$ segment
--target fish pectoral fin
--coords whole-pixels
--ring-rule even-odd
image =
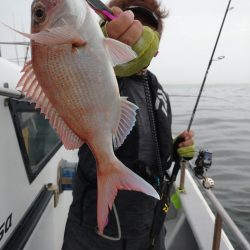
[[[110,169],[109,173],[105,173],[99,174],[99,166],[97,169],[98,196],[97,203],[97,214],[98,228],[101,234],[108,222],[108,214],[110,209],[111,211],[116,196],[119,189],[120,190],[126,190],[137,191],[142,192],[157,199],[161,199],[160,198],[156,190],[147,182],[128,168],[121,162],[117,159],[108,165],[110,166],[102,166],[103,169]]]
[[[32,33],[30,34],[18,31],[19,30],[14,29],[9,26],[4,24],[5,26],[14,31],[25,37],[45,45],[56,45],[71,44],[78,47],[86,44],[86,41],[83,39],[81,37],[78,33],[74,28],[74,27],[70,25],[66,25],[49,29],[36,33]]]
[[[132,103],[127,100],[127,97],[121,97],[121,114],[119,123],[117,128],[113,136],[113,144],[115,149],[116,149],[121,146],[132,129],[135,123],[136,119],[136,112],[138,108],[135,104]]]
[[[74,46],[78,47],[82,46],[86,44],[86,42],[71,25],[67,25],[63,26],[49,29],[48,30],[39,32],[40,33],[31,34],[31,39],[34,40],[39,43],[47,45],[54,45],[71,44]]]
[[[136,58],[137,56],[137,54],[133,51],[131,47],[114,39],[108,38],[104,38],[104,42],[105,46],[107,49],[111,58],[111,59],[113,66],[113,67],[117,65],[126,63]]]
[[[45,118],[48,119],[51,125],[55,130],[64,144],[65,148],[70,149],[75,149],[80,147],[84,143],[69,127],[64,121],[59,114],[48,98],[44,92],[37,79],[32,66],[32,61],[29,61],[24,67],[22,71],[24,73],[18,83],[17,88],[21,90],[21,91],[26,97],[30,99],[30,102],[36,103],[35,108],[41,108],[41,113],[45,113]]]

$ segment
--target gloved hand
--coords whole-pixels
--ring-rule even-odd
[[[112,38],[131,46],[134,51],[136,52],[137,56],[135,59],[127,63],[121,65],[117,65],[114,69],[117,77],[125,77],[133,75],[139,72],[143,69],[148,67],[153,57],[157,54],[159,46],[159,42],[160,38],[159,33],[147,26],[143,26],[141,22],[134,19],[134,14],[130,11],[123,11],[117,7],[113,7],[112,12],[118,17],[110,22],[106,22],[102,29],[105,36]]]
[[[117,18],[109,22],[106,22],[104,28],[103,27],[103,32],[106,37],[109,37],[120,41],[130,46],[132,46],[138,41],[141,36],[143,32],[143,26],[141,22],[137,20],[134,19],[134,15],[132,11],[128,10],[129,11],[122,11],[120,8],[116,7],[112,7],[111,9],[113,13]]]
[[[181,134],[174,139],[174,151],[173,156],[175,160],[178,156],[183,158],[187,160],[191,160],[194,156],[196,151],[194,141],[194,135],[193,131],[183,131]]]

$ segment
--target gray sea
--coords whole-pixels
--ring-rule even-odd
[[[214,192],[216,196],[220,201],[233,220],[248,240],[250,243],[250,85],[236,85],[205,85],[194,119],[191,129],[194,131],[197,150],[201,149],[210,150],[213,154],[213,162],[212,166],[207,173],[208,176],[214,179],[215,183]],[[170,96],[173,116],[173,133],[176,135],[187,128],[200,87],[199,85],[165,85],[164,88]],[[240,248],[229,233],[229,236],[233,243],[236,249]]]

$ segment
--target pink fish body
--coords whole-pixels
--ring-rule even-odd
[[[108,213],[112,206],[118,190],[123,189],[140,191],[159,199],[157,192],[145,181],[122,164],[114,155],[113,146],[117,148],[122,144],[134,125],[137,106],[126,100],[126,97],[120,97],[118,86],[113,69],[114,65],[132,60],[135,56],[133,51],[126,45],[112,39],[104,38],[95,16],[84,0],[35,0],[32,5],[32,34],[23,34],[31,39],[32,59],[23,69],[24,73],[17,86],[22,88],[23,93],[32,100],[45,116],[56,131],[67,149],[79,148],[83,143],[87,143],[95,157],[97,164],[97,179],[98,187],[97,218],[99,231],[102,233],[107,222]]]

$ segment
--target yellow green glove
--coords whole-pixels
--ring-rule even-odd
[[[182,147],[178,147],[179,143],[181,143],[184,139],[181,137],[176,137],[173,142],[173,156],[174,160],[178,158],[176,157],[180,157],[183,158],[187,160],[191,160],[194,156],[196,151],[195,144],[194,144],[190,146]]]
[[[178,148],[177,151],[177,152],[179,156],[188,160],[190,160],[194,157],[196,150],[194,143],[193,145],[185,147]]]
[[[133,60],[127,63],[121,65],[117,65],[114,69],[117,77],[125,77],[133,75],[139,72],[143,69],[149,66],[150,63],[153,57],[157,54],[159,46],[159,35],[158,33],[147,26],[143,26],[143,31],[142,35],[138,41],[132,46],[132,49],[136,52],[138,56]],[[107,37],[106,25],[105,24],[102,28],[103,34]]]

